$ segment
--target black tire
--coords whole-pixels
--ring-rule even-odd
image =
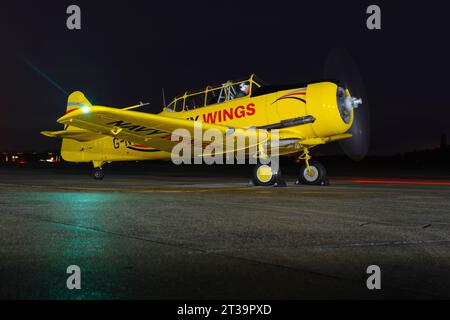
[[[273,172],[273,171],[271,167],[270,165],[271,164],[267,165],[259,163],[254,167],[253,174],[253,184],[256,186],[270,186],[274,184],[280,177],[281,175],[281,171],[279,167],[277,172]]]
[[[93,176],[95,180],[103,180],[104,176],[104,173],[102,169],[98,168],[94,169],[94,171]]]
[[[316,161],[310,161],[310,168],[314,175],[310,176],[307,169],[306,163],[301,166],[300,171],[300,176],[298,181],[302,184],[313,185],[319,185],[324,181],[326,180],[326,170],[325,168],[320,162]]]

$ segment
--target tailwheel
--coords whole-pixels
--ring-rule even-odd
[[[328,180],[326,177],[326,170],[324,166],[320,162],[316,161],[312,161],[303,164],[300,169],[300,176],[296,183],[296,184],[319,185],[325,186],[329,184]]]
[[[276,173],[273,169],[270,165],[271,164],[263,164],[259,163],[255,166],[253,174],[253,179],[252,181],[255,186],[280,186],[284,183],[280,180],[281,174],[279,167]]]
[[[94,171],[93,176],[95,180],[103,180],[104,176],[104,172],[103,172],[102,168],[95,168]]]

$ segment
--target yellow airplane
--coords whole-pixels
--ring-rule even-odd
[[[252,128],[266,129],[269,133],[277,128],[279,135],[279,155],[298,154],[303,163],[300,169],[299,183],[310,184],[325,184],[327,180],[324,167],[316,161],[311,161],[309,150],[313,147],[335,141],[352,138],[353,133],[349,132],[354,122],[355,109],[361,105],[361,99],[351,96],[349,90],[335,82],[329,81],[300,84],[274,86],[266,85],[254,75],[248,78],[236,81],[230,81],[217,86],[209,86],[202,90],[185,93],[175,98],[158,114],[151,114],[133,110],[145,104],[141,104],[121,109],[111,107],[92,105],[82,92],[73,92],[68,98],[66,114],[56,121],[66,126],[62,131],[43,131],[42,134],[49,137],[62,138],[61,154],[63,159],[70,162],[92,162],[94,169],[94,177],[101,180],[104,176],[102,165],[116,161],[171,160],[171,150],[179,141],[171,141],[171,134],[174,130],[182,128],[193,134],[197,123],[202,122],[201,130],[217,129],[225,136],[233,132],[237,134],[246,134]],[[274,172],[270,165],[259,163],[255,166],[253,181],[255,185],[276,185],[280,180],[280,170]]]

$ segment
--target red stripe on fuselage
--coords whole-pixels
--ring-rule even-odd
[[[64,113],[66,114],[70,113],[78,109],[79,108],[75,108],[73,109],[68,110]]]
[[[296,93],[292,93],[284,95],[281,97],[286,97],[294,95],[306,95],[306,92],[294,92]]]
[[[136,145],[132,145],[132,147],[141,148],[151,148],[149,146],[134,144]]]

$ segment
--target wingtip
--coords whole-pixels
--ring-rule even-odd
[[[51,131],[41,131],[40,134],[43,135],[47,137],[51,137],[51,138],[55,137]]]
[[[65,123],[67,119],[71,118],[66,114],[59,118],[57,120],[58,123]]]
[[[75,117],[80,114],[80,110],[78,109],[68,113],[64,114],[64,115],[57,119],[57,122],[63,124],[64,124],[71,121],[69,120],[74,117]]]
[[[57,121],[59,123],[65,124],[70,123],[71,119],[96,113],[106,109],[116,109],[114,108],[98,106],[87,106],[80,108],[76,109],[69,113],[67,113],[60,117]]]

